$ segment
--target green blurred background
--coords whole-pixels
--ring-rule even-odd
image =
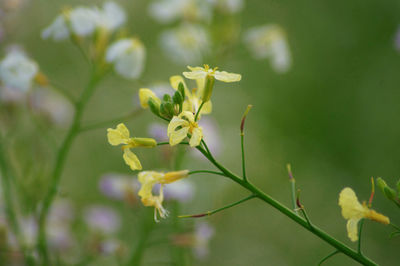
[[[231,85],[218,83],[213,96],[213,116],[218,124],[223,150],[217,158],[236,172],[240,172],[240,145],[239,130],[240,118],[247,104],[255,105],[247,120],[246,133],[247,166],[249,178],[269,194],[290,206],[290,189],[285,164],[291,162],[303,203],[312,221],[339,239],[355,247],[346,236],[345,223],[337,203],[340,190],[346,186],[353,187],[360,199],[368,199],[370,191],[370,177],[382,176],[392,185],[398,180],[400,135],[399,114],[400,54],[394,49],[394,37],[400,21],[400,2],[387,0],[319,1],[311,0],[302,1],[248,0],[239,18],[242,29],[267,23],[277,23],[286,30],[294,64],[287,74],[277,74],[271,68],[268,61],[253,61],[243,44],[239,44],[230,55],[220,62],[212,60],[220,69],[243,74],[242,82]],[[255,200],[208,218],[216,229],[216,235],[211,242],[209,258],[192,265],[314,265],[333,249],[275,210],[259,201]],[[50,23],[62,7],[96,3],[102,1],[54,1],[32,0],[14,16],[9,24],[10,31],[2,43],[1,53],[8,44],[19,43],[38,62],[42,72],[77,96],[87,81],[88,69],[77,50],[68,42],[56,43],[40,39],[40,31]],[[95,203],[102,203],[116,208],[125,219],[121,238],[133,242],[140,229],[132,214],[121,204],[108,200],[97,190],[99,177],[106,172],[131,173],[121,159],[120,150],[107,144],[104,128],[79,135],[68,157],[60,191],[80,207]],[[162,53],[158,45],[158,34],[167,27],[158,24],[147,15],[148,1],[118,1],[127,9],[129,31],[140,38],[147,47],[148,57],[142,81],[168,81],[169,76],[185,71],[185,67],[170,62]],[[127,113],[137,107],[133,99],[141,85],[137,82],[122,80],[115,75],[110,75],[97,91],[85,114],[85,121],[90,122],[105,120]],[[191,177],[196,184],[197,192],[193,201],[183,205],[183,213],[197,213],[222,206],[246,195],[241,188],[225,179],[214,176],[200,175]],[[373,222],[365,222],[363,252],[382,265],[399,265],[398,253],[400,238],[389,239],[390,228]],[[29,121],[25,121],[26,129],[14,138],[20,143],[21,153],[52,157],[50,151],[40,155]],[[374,201],[374,208],[389,216],[394,223],[400,223],[399,210],[378,192]],[[146,136],[148,123],[155,119],[149,112],[127,123],[136,136]],[[168,249],[157,247],[147,249],[144,265],[152,265],[155,257],[166,258]],[[146,168],[159,167],[154,157],[155,150],[140,151],[137,152]],[[337,255],[325,265],[357,265],[343,255]],[[191,169],[199,169],[208,164],[188,155],[184,164]],[[36,185],[35,189],[30,196],[40,198],[40,185],[31,180]],[[58,130],[53,132],[60,143],[64,130]],[[52,159],[45,163],[51,167]]]

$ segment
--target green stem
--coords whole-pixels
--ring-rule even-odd
[[[290,179],[291,187],[291,196],[293,209],[296,214],[298,214],[296,200],[296,185],[294,177],[293,179]]]
[[[318,264],[318,266],[322,265],[323,261],[324,262],[335,255],[339,253],[341,253],[337,250],[333,252],[328,255],[321,260]]]
[[[94,69],[90,81],[81,96],[79,101],[76,105],[75,115],[74,116],[73,121],[61,146],[56,156],[55,166],[52,173],[48,190],[44,197],[42,207],[39,214],[39,223],[38,242],[39,254],[41,255],[44,265],[49,265],[50,261],[47,249],[46,230],[46,220],[52,203],[57,193],[58,186],[60,182],[61,176],[67,156],[75,138],[78,134],[81,126],[81,122],[84,110],[96,87],[102,76],[96,74]]]
[[[359,236],[358,242],[358,246],[357,250],[359,254],[362,254],[361,247],[362,232],[364,223],[364,219],[361,219],[360,224],[359,222],[359,227],[358,238]]]
[[[197,121],[198,119],[198,117],[203,106],[206,102],[202,101],[202,102],[198,110],[197,111],[197,112],[195,116],[194,121]]]
[[[233,203],[227,205],[221,208],[216,209],[212,211],[207,211],[206,213],[193,215],[182,215],[178,217],[180,218],[198,218],[206,216],[210,216],[221,211],[225,210],[240,204],[256,197],[258,197],[255,195],[251,195],[247,197]]]
[[[215,160],[213,156],[205,151],[202,147],[198,146],[197,148],[213,165],[219,169],[228,177],[255,195],[261,200],[267,203],[288,217],[301,226],[329,244],[339,251],[345,254],[349,257],[365,265],[377,265],[375,262],[353,250],[343,243],[337,240],[316,226],[310,226],[309,222],[305,219],[299,216],[294,212],[279,202],[263,192],[255,186],[249,182],[245,181],[228,170]]]
[[[304,208],[303,207],[299,209],[301,210],[301,211],[308,224],[310,228],[313,228],[313,226]]]
[[[244,134],[242,131],[241,136],[241,147],[242,163],[242,168],[243,180],[247,181],[246,171],[245,164],[245,159],[244,142]]]
[[[26,253],[26,249],[23,243],[23,239],[15,211],[15,206],[13,201],[11,183],[11,175],[6,157],[4,153],[3,142],[3,138],[0,141],[0,171],[2,190],[3,194],[3,198],[5,205],[5,212],[12,231],[16,237],[19,245],[23,254],[26,265],[34,265],[33,259]]]
[[[149,210],[146,210],[141,214],[145,217],[141,217],[143,218],[139,236],[138,235],[138,240],[137,244],[130,257],[127,263],[127,265],[132,266],[140,266],[143,258],[144,252],[146,248],[147,244],[149,238],[154,225],[154,221],[150,220],[153,216],[147,211]]]
[[[196,171],[191,171],[190,170],[189,175],[199,173],[208,173],[218,175],[225,176],[226,178],[226,175],[222,173],[214,171],[206,170],[194,170]]]

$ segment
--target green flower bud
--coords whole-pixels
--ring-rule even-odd
[[[156,114],[158,117],[160,114],[160,104],[155,101],[154,99],[150,98],[148,101],[148,105],[152,113]]]
[[[169,94],[165,94],[163,97],[163,101],[166,102],[172,102],[171,96]]]
[[[214,86],[215,79],[213,75],[207,75],[205,82],[202,98],[202,101],[205,102],[209,101],[211,97],[213,88]]]
[[[183,99],[185,99],[185,90],[184,86],[182,82],[180,82],[178,86],[178,90],[181,94]]]
[[[395,200],[396,198],[396,194],[395,190],[394,190],[388,186],[386,182],[381,178],[377,178],[377,185],[381,190],[386,197],[391,200]]]
[[[182,94],[178,91],[177,90],[174,94],[172,99],[173,99],[174,104],[176,104],[180,106],[181,104],[182,106],[183,100]]]

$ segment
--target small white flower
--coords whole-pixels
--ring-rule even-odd
[[[61,15],[57,16],[53,23],[46,28],[42,31],[41,35],[43,39],[47,39],[51,38],[55,41],[60,41],[69,38],[70,33],[66,22],[65,17],[62,13]]]
[[[96,29],[99,13],[98,9],[93,8],[81,7],[77,7],[69,12],[68,16],[72,32],[79,36],[88,36],[94,33],[95,29]]]
[[[230,13],[237,13],[241,11],[243,9],[244,5],[244,1],[242,0],[210,0],[213,4],[223,12]]]
[[[62,95],[56,91],[45,88],[35,88],[29,98],[29,100],[32,110],[48,119],[52,123],[58,126],[65,126],[69,124],[72,118],[73,114],[73,107],[67,99]]]
[[[106,61],[109,63],[113,63],[115,71],[120,75],[128,79],[134,79],[139,77],[143,70],[145,62],[146,52],[144,45],[137,39],[131,38],[127,39],[122,39],[115,42],[107,49],[106,56]]]
[[[260,26],[249,29],[245,34],[244,41],[252,54],[256,59],[263,59],[270,58],[272,67],[276,72],[281,73],[287,72],[290,68],[292,62],[290,52],[284,31],[280,26],[276,25],[263,25],[265,26]]]
[[[32,82],[34,78],[38,72],[39,68],[37,64],[32,60],[27,57],[24,53],[18,50],[14,50],[9,52],[5,58],[0,62],[0,79],[6,87],[10,87],[22,91],[26,91],[31,88]]]
[[[109,31],[112,31],[118,28],[126,22],[126,15],[124,11],[119,5],[114,2],[107,2],[103,4],[103,9],[98,12],[97,20],[97,24],[99,28],[100,27]]]
[[[149,14],[156,20],[161,23],[168,23],[182,18],[186,20],[193,21],[210,21],[212,14],[211,6],[209,1],[201,0],[160,0],[153,3],[149,6]]]
[[[208,32],[201,26],[190,24],[184,24],[176,28],[165,31],[161,34],[160,39],[160,45],[164,51],[166,55],[172,60],[177,63],[185,64],[198,64],[202,62],[203,56],[207,54],[210,48],[209,45],[210,41],[209,39]]]

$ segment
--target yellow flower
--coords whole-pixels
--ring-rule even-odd
[[[347,187],[340,192],[339,199],[339,204],[342,209],[342,216],[347,220],[347,226],[348,236],[353,242],[358,240],[358,222],[364,218],[368,219],[385,224],[390,224],[389,218],[372,210],[367,207],[365,203],[361,204],[360,203],[354,191],[351,188]]]
[[[188,88],[182,76],[176,75],[177,76],[172,76],[171,75],[170,80],[171,87],[178,91],[178,87],[180,83],[182,83],[184,87],[185,91],[185,95],[187,96],[183,104],[183,111],[188,111],[196,114],[202,102],[202,95],[204,87],[203,80],[201,79],[196,80],[197,86],[197,88],[194,88],[191,92]],[[201,114],[210,114],[212,111],[212,105],[211,101],[207,101],[203,106],[199,114],[199,119],[201,116]]]
[[[159,107],[161,103],[161,100],[156,96],[154,92],[149,89],[145,88],[141,88],[139,91],[139,97],[141,105],[144,109],[148,108],[149,107],[148,104],[149,99],[152,99],[156,104]]]
[[[225,82],[237,82],[241,80],[241,74],[229,73],[225,71],[219,71],[218,72],[217,67],[212,69],[208,65],[204,65],[204,67],[192,67],[188,66],[188,69],[192,71],[190,72],[183,72],[183,74],[186,78],[191,79],[196,79],[194,80],[202,79],[206,78],[208,76],[212,76],[216,79]]]
[[[164,198],[163,191],[163,187],[165,184],[169,184],[183,178],[186,178],[190,172],[187,170],[181,170],[183,171],[178,171],[163,173],[152,171],[144,171],[139,173],[138,179],[141,184],[141,188],[138,193],[144,206],[153,206],[155,209],[154,218],[158,223],[157,212],[161,218],[167,218],[168,212],[162,205]],[[153,188],[155,184],[160,184],[160,189],[158,195],[153,195]]]
[[[126,164],[129,165],[132,170],[141,170],[142,168],[141,164],[138,158],[129,148],[142,147],[154,147],[158,144],[154,139],[148,138],[131,138],[129,131],[123,123],[117,125],[116,129],[108,128],[107,131],[108,142],[112,145],[115,146],[123,144],[122,148],[124,152],[123,157]]]
[[[191,147],[195,147],[199,145],[203,136],[202,128],[198,126],[197,122],[195,122],[193,113],[188,111],[184,111],[177,116],[173,117],[168,126],[167,133],[169,138],[169,142],[171,146],[178,144],[184,139],[186,138],[188,134],[192,134],[191,135],[189,143]]]
[[[229,73],[225,71],[218,71],[217,68],[212,69],[208,65],[204,65],[204,67],[193,67],[187,66],[192,72],[183,72],[184,76],[189,79],[193,79],[199,81],[203,84],[202,87],[202,101],[206,102],[210,100],[214,84],[215,79],[225,82],[236,82],[241,80],[241,75],[239,74]]]

